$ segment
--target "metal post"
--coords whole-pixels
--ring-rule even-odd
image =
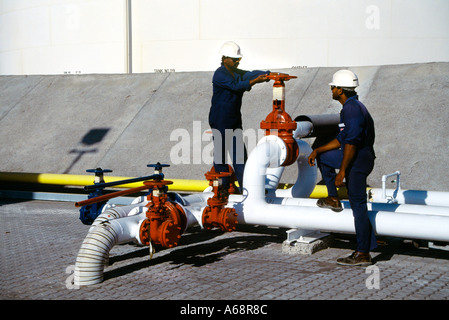
[[[132,9],[131,0],[126,0],[126,32],[127,52],[127,73],[131,74],[132,72]]]

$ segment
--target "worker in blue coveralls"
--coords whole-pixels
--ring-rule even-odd
[[[247,161],[247,152],[243,140],[241,108],[242,104],[242,99],[244,92],[250,91],[254,84],[270,81],[266,76],[271,73],[268,71],[246,71],[237,68],[242,57],[240,48],[235,42],[227,41],[221,48],[221,65],[215,72],[213,76],[213,93],[209,115],[209,124],[213,132],[214,146],[214,166],[215,172],[229,172],[227,157],[228,151],[231,156],[232,165],[241,191],[243,187],[243,175],[246,159]],[[223,178],[222,182],[226,189],[230,182],[230,178]]]
[[[349,70],[340,70],[335,73],[330,84],[333,99],[339,101],[343,107],[340,114],[340,131],[336,138],[328,143],[313,150],[307,160],[311,166],[315,166],[315,158],[328,191],[328,197],[317,200],[318,207],[331,209],[338,212],[343,210],[342,206],[337,193],[337,187],[343,186],[343,180],[345,179],[350,204],[353,212],[357,246],[355,251],[348,257],[337,259],[337,263],[343,265],[371,265],[371,257],[369,252],[377,247],[376,237],[368,216],[366,186],[367,188],[367,178],[374,166],[375,153],[373,148],[375,136],[374,122],[366,107],[359,101],[355,89],[359,85],[357,76]],[[340,170],[336,174],[336,169]]]

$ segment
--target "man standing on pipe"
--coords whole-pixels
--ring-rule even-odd
[[[339,101],[343,107],[340,114],[340,131],[336,138],[328,143],[313,150],[308,159],[310,165],[315,166],[315,158],[328,190],[328,197],[317,200],[318,207],[329,208],[337,212],[344,210],[338,198],[337,187],[342,187],[345,178],[348,193],[348,197],[353,212],[357,244],[356,251],[348,257],[336,259],[338,264],[347,265],[371,265],[371,259],[369,252],[377,247],[376,237],[368,216],[366,191],[367,183],[367,178],[374,166],[375,153],[373,148],[375,136],[374,122],[366,107],[359,101],[355,89],[359,84],[357,76],[349,70],[340,70],[333,75],[333,79],[330,84],[333,99]],[[339,169],[338,175],[335,169]]]
[[[213,132],[214,148],[214,166],[215,172],[229,172],[229,168],[226,160],[228,151],[230,152],[233,166],[237,180],[241,190],[243,186],[243,175],[245,163],[247,159],[247,152],[243,140],[242,123],[241,112],[242,98],[245,91],[250,91],[254,84],[270,81],[266,76],[271,73],[268,71],[246,71],[237,68],[242,57],[240,47],[231,40],[223,44],[220,52],[222,56],[221,61],[221,65],[215,72],[213,76],[213,93],[209,115],[209,124]],[[223,184],[227,190],[230,183],[229,178],[223,178]]]

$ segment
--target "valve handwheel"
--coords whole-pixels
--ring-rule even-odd
[[[99,167],[98,168],[92,169],[87,169],[86,172],[93,173],[95,174],[95,178],[94,182],[95,184],[104,183],[104,173],[109,173],[113,171],[109,169],[103,169]]]
[[[281,73],[277,74],[273,74],[267,75],[267,78],[271,80],[280,81],[288,81],[288,80],[297,78],[297,76],[292,76],[287,74]]]
[[[230,172],[210,172],[209,170],[209,172],[205,174],[206,179],[210,181],[221,178],[225,177],[229,177],[233,174]]]
[[[112,170],[108,169],[97,168],[95,169],[87,169],[86,172],[93,173],[106,173],[113,172]]]
[[[157,170],[161,170],[164,167],[170,167],[170,165],[168,164],[162,164],[158,162],[155,164],[148,164],[147,167],[154,167],[156,171]]]
[[[152,188],[159,188],[163,187],[167,185],[173,184],[173,181],[167,180],[161,180],[159,181],[144,181],[144,185],[149,187]]]

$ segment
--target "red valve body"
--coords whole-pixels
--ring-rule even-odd
[[[298,146],[293,136],[293,131],[298,127],[296,123],[285,110],[285,86],[284,82],[297,77],[284,74],[279,74],[277,75],[267,75],[269,79],[275,80],[273,87],[273,108],[272,112],[268,114],[265,120],[261,121],[260,127],[265,130],[265,135],[276,135],[282,139],[285,143],[287,148],[287,156],[285,160],[281,165],[283,166],[287,166],[293,163],[297,159],[299,152]]]
[[[224,208],[228,201],[229,191],[224,189],[219,183],[218,179],[227,176],[231,176],[232,172],[225,172],[217,173],[213,170],[212,170],[205,174],[206,178],[210,181],[210,185],[213,189],[214,195],[206,201],[208,205],[203,211],[202,220],[203,227],[208,230],[217,227],[224,231],[230,232],[235,230],[237,225],[237,214],[234,208]]]
[[[177,246],[182,233],[185,228],[187,220],[185,213],[181,206],[168,200],[168,196],[163,190],[163,186],[174,183],[171,181],[162,180],[160,181],[146,181],[145,185],[153,188],[153,192],[148,195],[147,198],[150,202],[146,205],[148,209],[146,213],[147,219],[141,224],[140,231],[140,239],[143,244],[148,245],[150,240],[155,244],[160,244],[161,246],[169,248]]]

